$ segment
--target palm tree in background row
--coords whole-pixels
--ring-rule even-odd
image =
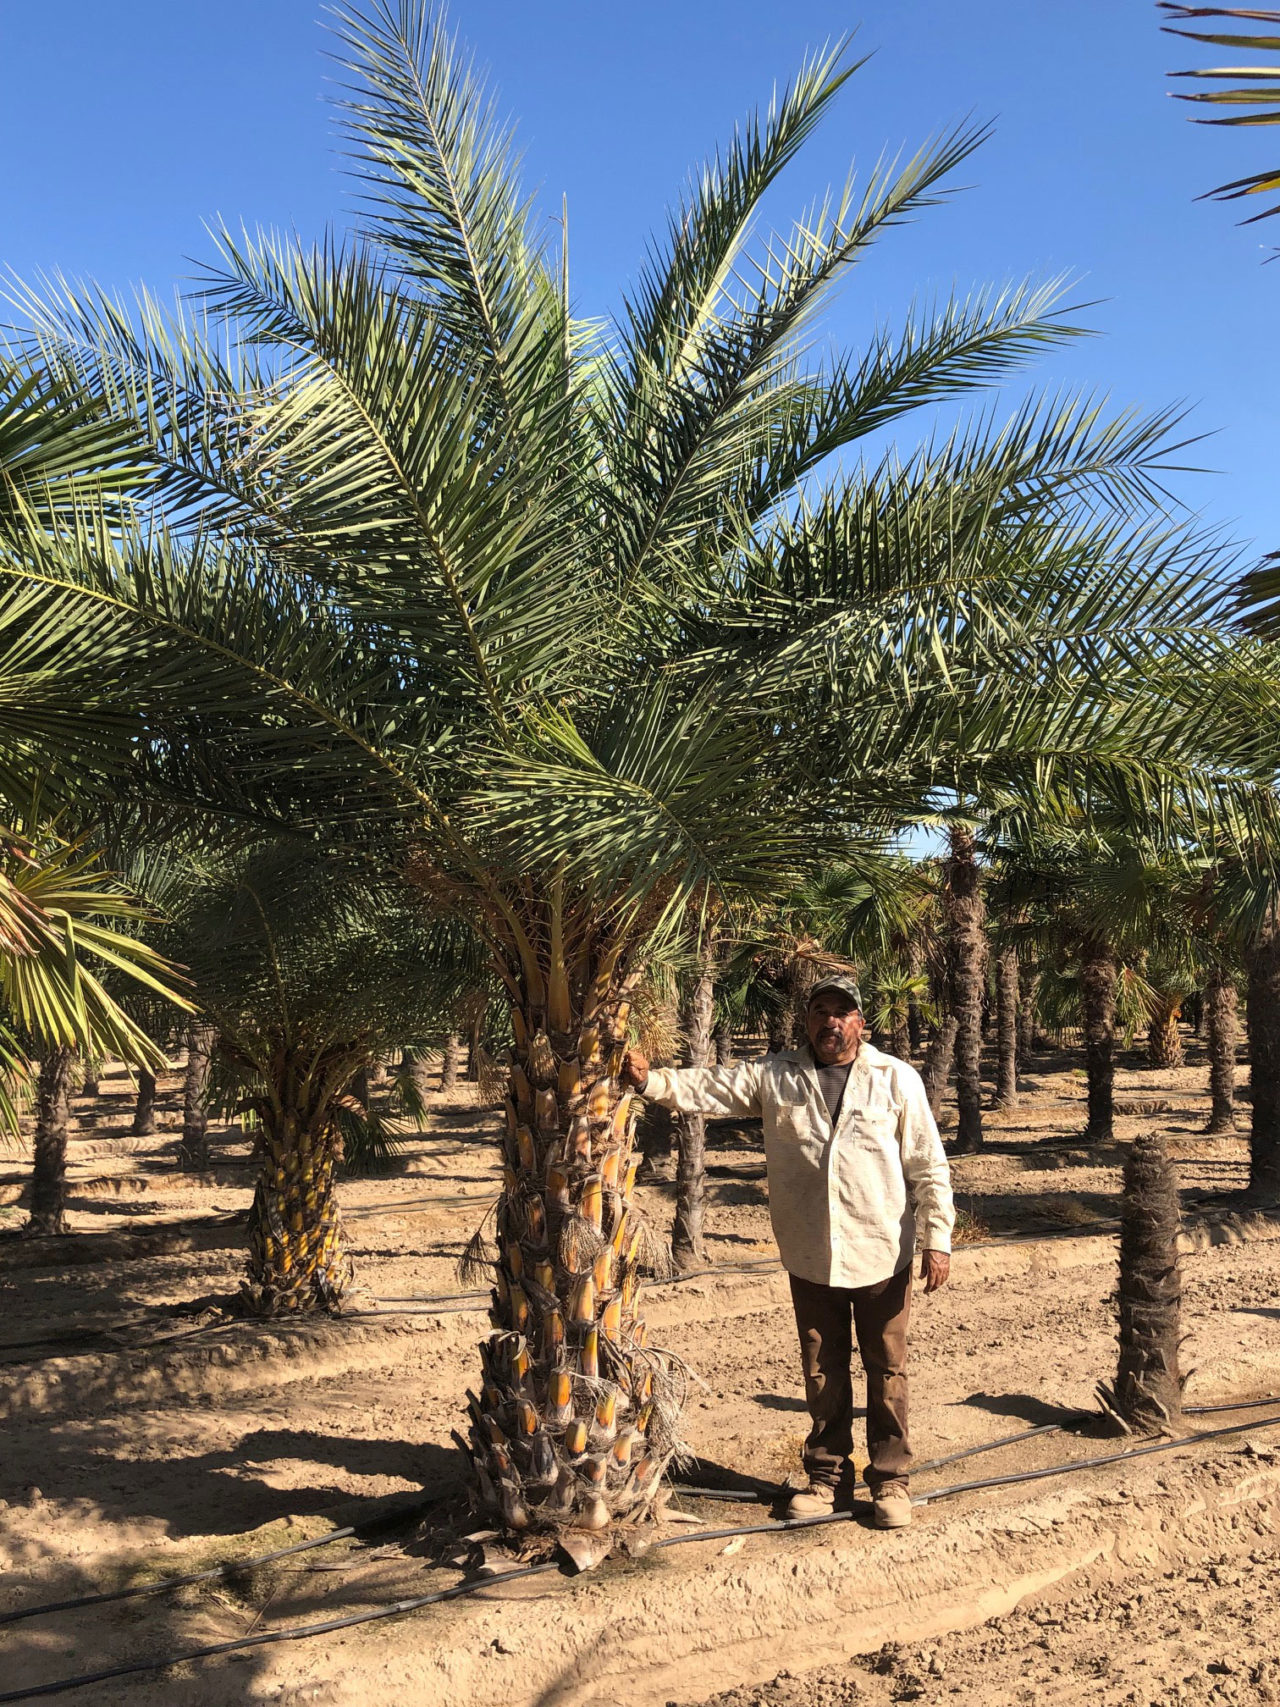
[[[106,405],[147,447],[156,511],[127,536],[87,520],[54,550],[33,541],[5,568],[36,645],[94,646],[129,693],[135,719],[125,786],[304,829],[408,880],[428,906],[482,938],[509,999],[513,1032],[493,1308],[469,1442],[482,1501],[512,1526],[603,1523],[647,1508],[675,1442],[680,1366],[648,1344],[639,1304],[647,1239],[632,1196],[637,1102],[617,1078],[645,955],[787,890],[988,787],[1084,806],[1094,788],[1167,813],[1268,814],[1273,697],[1260,667],[1248,709],[1223,686],[1254,653],[1222,638],[1220,553],[1157,515],[1170,420],[1106,419],[1089,403],[1033,402],[1001,426],[986,417],[917,455],[831,473],[828,459],[919,406],[998,383],[1030,355],[1070,335],[1048,291],[1020,290],[939,305],[823,364],[805,345],[831,289],[888,229],[936,202],[979,137],[958,132],[814,207],[784,239],[751,244],[760,204],[853,72],[841,47],[818,55],[694,182],[612,324],[575,316],[566,250],[546,245],[517,179],[510,135],[438,15],[410,2],[341,14],[349,88],[342,111],[367,201],[357,234],[320,243],[226,233],[199,302],[169,317],[147,300],[135,317],[91,293],[27,299],[29,357]],[[331,1183],[285,1164],[267,1180],[264,1210],[300,1294],[337,1298],[346,1272],[331,1240]],[[45,749],[68,766],[97,726],[93,712],[70,720],[52,654],[36,684],[50,715]]]

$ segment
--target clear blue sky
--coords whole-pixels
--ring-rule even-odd
[[[1230,209],[1192,200],[1199,190],[1272,160],[1275,132],[1198,129],[1166,94],[1165,70],[1195,60],[1199,50],[1161,35],[1151,0],[847,0],[772,0],[543,0],[464,0],[451,9],[519,121],[528,177],[552,214],[569,195],[577,309],[595,314],[612,308],[684,175],[814,45],[853,26],[873,57],[789,179],[778,212],[797,211],[855,158],[869,166],[884,146],[911,145],[967,116],[995,121],[995,135],[961,173],[969,193],[894,235],[848,280],[828,322],[837,339],[855,341],[873,317],[900,314],[911,297],[1069,271],[1101,337],[1049,356],[1037,374],[1044,384],[1099,387],[1144,409],[1182,398],[1194,405],[1194,426],[1217,435],[1196,456],[1220,472],[1182,484],[1185,496],[1264,550],[1280,546],[1275,417],[1280,398],[1280,265],[1259,264],[1280,232],[1235,227]],[[209,251],[205,219],[292,224],[307,236],[348,220],[351,203],[324,96],[327,40],[317,0],[0,0],[0,63],[7,69],[0,115],[0,263],[25,277],[55,267],[120,290],[141,279],[164,292]],[[898,429],[904,445],[928,430],[924,420]]]

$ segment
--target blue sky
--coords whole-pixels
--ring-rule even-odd
[[[994,136],[957,176],[969,192],[894,234],[846,281],[825,325],[838,342],[855,343],[875,319],[900,317],[911,298],[1069,272],[1099,337],[1047,355],[1034,374],[1038,384],[1106,389],[1118,404],[1150,409],[1181,399],[1194,406],[1194,429],[1215,434],[1191,459],[1219,472],[1178,482],[1184,496],[1260,550],[1280,547],[1275,413],[1280,394],[1280,264],[1260,265],[1280,230],[1237,228],[1229,208],[1193,200],[1199,190],[1272,160],[1274,132],[1199,129],[1167,95],[1166,70],[1196,61],[1199,50],[1161,35],[1151,0],[861,0],[763,4],[761,0],[543,0],[468,0],[451,10],[519,121],[528,178],[551,215],[568,195],[578,311],[601,314],[614,306],[687,171],[816,44],[856,26],[858,49],[875,53],[775,199],[780,221],[845,172],[969,117],[995,123]],[[307,236],[348,220],[352,201],[325,101],[327,38],[317,0],[1,0],[0,61],[8,70],[0,123],[0,263],[26,278],[54,267],[123,290],[137,279],[165,292],[209,252],[205,219],[292,224]],[[906,446],[929,431],[928,418],[911,419],[895,435]]]

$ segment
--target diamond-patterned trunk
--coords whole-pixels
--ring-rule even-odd
[[[340,1150],[340,1137],[331,1113],[309,1117],[305,1110],[281,1108],[261,1111],[262,1162],[250,1217],[248,1277],[242,1289],[246,1305],[254,1314],[279,1315],[319,1309],[337,1311],[352,1277],[352,1266],[344,1245],[333,1179]]]
[[[491,1336],[482,1346],[482,1391],[471,1395],[470,1451],[479,1503],[510,1529],[604,1528],[611,1520],[638,1517],[652,1504],[675,1443],[671,1360],[649,1346],[640,1310],[640,1277],[650,1236],[632,1197],[639,1154],[632,1147],[641,1104],[620,1082],[630,987],[615,951],[593,959],[571,984],[554,919],[547,977],[525,959],[520,976],[528,997],[511,1011],[516,1044],[506,1108],[504,1190],[499,1204]]]

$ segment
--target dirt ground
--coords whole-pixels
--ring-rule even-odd
[[[0,1154],[0,1612],[251,1555],[351,1522],[355,1503],[393,1494],[437,1502],[425,1515],[230,1581],[0,1626],[0,1686],[7,1690],[418,1597],[460,1581],[430,1544],[460,1491],[456,1429],[486,1320],[453,1272],[458,1255],[496,1196],[495,1117],[471,1093],[432,1099],[428,1122],[387,1177],[343,1183],[341,1196],[361,1289],[344,1321],[266,1326],[225,1317],[238,1281],[252,1176],[239,1132],[215,1130],[213,1171],[197,1180],[176,1171],[180,1078],[163,1080],[157,1136],[128,1138],[132,1090],[120,1069],[76,1109],[70,1239],[43,1246],[17,1239],[27,1160]],[[115,1703],[356,1702],[718,1703],[720,1707],[835,1707],[835,1703],[1280,1701],[1280,1610],[1269,1591],[1280,1550],[1279,1402],[1196,1419],[1202,1427],[1250,1424],[1248,1433],[1058,1479],[962,1492],[920,1506],[910,1531],[881,1537],[863,1523],[704,1543],[695,1524],[661,1526],[691,1543],[571,1581],[548,1575],[382,1623],[82,1688],[67,1699]],[[1164,1129],[1177,1159],[1193,1246],[1184,1257],[1189,1402],[1236,1405],[1280,1392],[1280,1223],[1241,1222],[1230,1199],[1246,1178],[1245,1137],[1205,1138],[1207,1067],[1190,1038],[1186,1068],[1160,1073],[1126,1057],[1119,1074],[1119,1144],[1104,1152],[1082,1148],[1084,1077],[1072,1055],[1034,1057],[1018,1110],[990,1117],[988,1150],[953,1164],[964,1235],[949,1288],[916,1306],[912,1340],[913,1445],[920,1462],[1057,1424],[974,1459],[917,1473],[915,1493],[1115,1452],[1118,1443],[1078,1419],[1114,1362],[1112,1219],[1126,1138],[1146,1124]],[[797,1473],[806,1417],[784,1281],[773,1255],[758,1134],[749,1127],[712,1130],[707,1273],[648,1292],[651,1339],[680,1353],[698,1374],[685,1423],[703,1485],[745,1490]],[[716,1528],[766,1522],[770,1506],[677,1493],[672,1505]],[[673,1186],[663,1179],[644,1188],[654,1217],[670,1221]]]

